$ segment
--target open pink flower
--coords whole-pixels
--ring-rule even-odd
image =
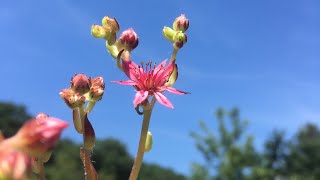
[[[154,95],[158,102],[163,105],[168,107],[173,108],[173,106],[166,96],[162,94],[163,91],[167,91],[176,94],[189,94],[187,93],[165,85],[169,78],[173,71],[176,67],[175,61],[172,61],[165,67],[167,60],[164,60],[161,64],[157,66],[151,62],[147,63],[144,68],[143,63],[140,67],[129,59],[127,60],[122,60],[122,68],[124,72],[130,79],[126,81],[112,81],[119,84],[126,85],[130,85],[134,86],[137,92],[133,101],[134,107],[136,107],[140,104],[150,96]]]

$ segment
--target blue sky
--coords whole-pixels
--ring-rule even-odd
[[[66,0],[44,1],[39,0],[29,1],[5,1],[0,2],[0,71],[1,81],[0,100],[25,104],[33,115],[41,111],[72,123],[71,112],[60,98],[58,92],[69,85],[70,78],[76,73],[84,73],[89,76],[103,76],[107,84],[103,100],[98,103],[89,117],[95,129],[97,138],[116,137],[126,144],[131,154],[135,155],[140,132],[141,118],[133,109],[132,101],[135,93],[133,88],[110,83],[109,81],[127,79],[116,67],[113,60],[107,52],[103,40],[91,37],[90,30],[91,24],[99,24],[104,14],[118,19],[122,31],[130,27],[134,28],[140,39],[140,43],[132,55],[134,61],[152,60],[158,62],[170,57],[172,49],[171,44],[162,37],[161,32],[164,25],[170,26],[175,18],[184,13],[190,20],[190,27],[188,31],[188,42],[178,54],[179,78],[174,87],[193,93],[183,96],[167,94],[174,106],[174,110],[156,104],[150,127],[155,142],[152,151],[145,156],[145,161],[158,163],[185,174],[190,174],[190,165],[192,161],[202,162],[201,156],[194,147],[194,142],[189,135],[190,131],[198,131],[198,120],[203,120],[215,128],[215,123],[213,114],[216,108],[221,106],[227,109],[234,107],[240,108],[242,117],[250,121],[247,133],[256,135],[255,142],[258,148],[274,128],[285,129],[289,138],[302,125],[309,121],[319,124],[320,114],[320,50],[320,2],[315,0],[305,1],[274,0],[266,1],[181,1],[173,0],[151,1],[90,1]],[[63,137],[69,137],[80,142],[81,138],[71,126],[64,132]]]

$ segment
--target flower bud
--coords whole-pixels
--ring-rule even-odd
[[[126,50],[131,51],[137,47],[139,42],[139,39],[137,35],[132,28],[130,28],[122,32],[122,34],[121,34],[118,42],[121,48],[121,49],[125,49]]]
[[[92,101],[97,101],[101,100],[104,93],[104,89],[97,86],[93,87],[90,89],[89,95],[89,99],[87,100]]]
[[[173,24],[173,29],[176,31],[180,31],[184,32],[188,29],[189,25],[189,21],[185,16],[183,13],[182,15],[181,15],[175,19],[174,23]]]
[[[117,33],[119,32],[120,28],[118,23],[116,19],[115,18],[111,18],[107,16],[105,16],[102,20],[102,26],[110,28],[112,33],[118,34]]]
[[[52,151],[49,151],[44,153],[40,155],[39,154],[39,158],[36,158],[36,160],[43,163],[47,162],[50,158],[52,154]],[[45,121],[48,117],[49,119],[49,115],[48,115],[44,113],[40,112],[36,117],[36,119],[35,120],[39,122],[37,123],[44,123],[41,121]]]
[[[93,79],[92,78],[91,85],[92,83],[91,87],[96,87],[96,86],[100,88],[104,88],[103,89],[105,88],[105,84],[103,78],[104,77],[97,77]]]
[[[3,180],[22,180],[29,179],[31,174],[31,166],[32,168],[31,162],[31,158],[25,154],[21,152],[13,150],[14,149],[4,149],[0,151],[0,179]]]
[[[173,37],[174,45],[174,47],[179,49],[182,48],[185,43],[187,43],[187,35],[181,32],[177,32]]]
[[[165,83],[165,86],[172,87],[170,86],[174,85],[178,77],[178,68],[176,63],[173,71],[170,76],[169,80]]]
[[[103,78],[101,77],[97,77],[91,80],[92,84],[92,85],[89,92],[89,101],[97,101],[101,100],[104,93],[105,84]]]
[[[73,78],[71,78],[71,83],[70,81],[71,88],[73,91],[82,95],[86,93],[90,90],[91,83],[91,79],[86,76],[87,75],[81,74],[75,74]]]
[[[173,37],[176,32],[177,31],[175,31],[169,27],[166,27],[166,25],[163,29],[162,33],[165,38],[171,42],[175,42],[173,40]]]
[[[107,28],[103,27],[99,25],[92,25],[91,30],[92,37],[93,35],[96,38],[104,38],[110,35],[110,30]]]
[[[74,109],[81,107],[85,104],[86,98],[78,93],[71,92],[73,91],[69,89],[63,89],[60,93],[61,98],[63,99],[69,108]]]
[[[144,152],[149,152],[152,148],[153,143],[152,136],[151,132],[149,131],[148,130],[146,141]]]
[[[50,117],[47,118],[28,120],[19,130],[16,135],[6,140],[7,141],[7,145],[20,150],[27,153],[32,156],[39,158],[45,153],[52,150],[55,146],[58,140],[63,129],[65,129],[68,125],[68,123],[58,119]]]

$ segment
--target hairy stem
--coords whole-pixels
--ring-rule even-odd
[[[143,121],[140,138],[139,145],[135,161],[130,175],[129,180],[136,180],[137,178],[141,167],[144,154],[145,147],[147,136],[149,124],[152,112],[153,107],[155,102],[155,99],[153,99],[151,103],[143,107]]]

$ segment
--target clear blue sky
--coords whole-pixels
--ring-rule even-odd
[[[141,39],[139,45],[133,53],[133,61],[151,60],[158,62],[170,57],[171,44],[162,37],[161,32],[164,25],[171,25],[175,18],[183,13],[190,19],[190,27],[188,31],[188,44],[178,53],[179,77],[175,87],[193,94],[183,96],[167,94],[176,109],[166,108],[157,104],[150,125],[150,130],[153,134],[154,144],[152,151],[145,156],[145,161],[158,163],[186,174],[190,174],[190,162],[195,161],[202,162],[201,156],[194,147],[194,142],[189,136],[190,130],[198,130],[198,120],[203,120],[214,127],[215,123],[213,115],[214,110],[220,106],[230,109],[235,106],[240,108],[242,117],[250,121],[248,132],[256,136],[255,142],[258,148],[274,128],[285,129],[289,138],[302,125],[309,121],[319,124],[320,114],[320,4],[318,0],[300,1],[280,0],[258,1],[254,0],[248,1],[189,1],[173,0],[151,1],[91,1],[65,0],[45,1],[41,0],[25,1],[19,0],[13,1],[3,0],[0,4],[0,73],[1,79],[0,100],[25,104],[33,115],[41,111],[72,123],[71,112],[60,98],[59,91],[69,86],[70,78],[76,73],[84,73],[89,76],[103,76],[107,84],[104,97],[89,116],[99,138],[116,137],[126,144],[131,154],[135,155],[140,132],[141,118],[133,109],[132,101],[135,93],[133,88],[110,83],[113,80],[122,80],[126,77],[118,71],[107,51],[103,40],[91,38],[90,29],[92,23],[100,24],[101,18],[105,15],[117,18],[122,30],[133,27]],[[64,132],[63,137],[69,137],[80,142],[81,138],[71,126]]]

